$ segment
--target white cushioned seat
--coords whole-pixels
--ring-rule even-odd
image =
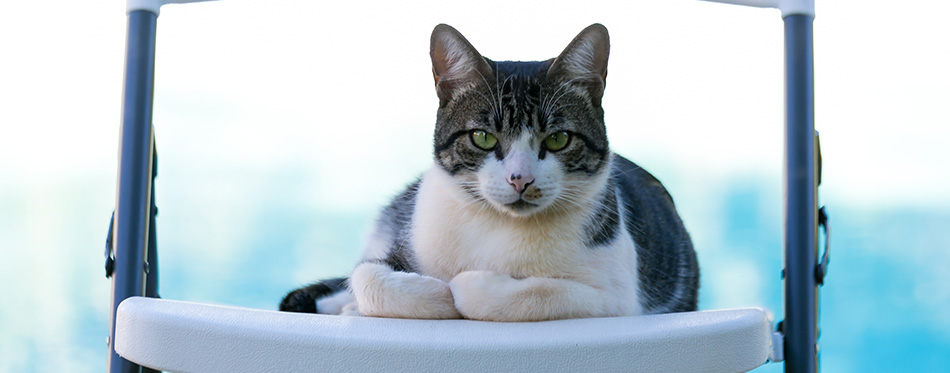
[[[130,361],[156,369],[185,372],[290,372],[309,371],[330,372],[365,371],[388,372],[563,371],[592,372],[624,371],[639,372],[730,372],[750,370],[766,363],[772,348],[771,318],[765,310],[754,308],[719,310],[645,316],[562,320],[541,322],[502,323],[461,320],[414,320],[335,316],[293,313],[138,297],[132,297],[120,303],[116,320],[115,351]]]

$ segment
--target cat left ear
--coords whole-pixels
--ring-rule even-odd
[[[548,77],[566,81],[576,82],[587,87],[593,104],[598,107],[601,105],[607,73],[607,65],[610,47],[609,42],[609,35],[606,27],[600,24],[592,24],[580,32],[553,62],[547,73]]]
[[[431,37],[430,54],[432,61],[432,67],[437,93],[440,99],[440,106],[444,106],[449,101],[456,90],[482,81],[493,74],[492,70],[485,58],[455,29],[449,25],[439,24],[434,29]]]

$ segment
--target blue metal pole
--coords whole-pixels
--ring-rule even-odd
[[[785,142],[785,225],[785,319],[783,323],[785,338],[785,372],[816,372],[818,368],[817,341],[818,329],[818,286],[816,275],[818,250],[817,239],[817,213],[816,154],[814,120],[813,22],[813,15],[791,14],[784,17],[785,35],[786,105]]]
[[[817,188],[819,172],[814,117],[813,21],[815,16],[814,0],[707,0],[719,2],[759,7],[773,7],[781,10],[785,28],[785,70],[786,74],[785,141],[785,232],[784,243],[785,265],[783,272],[785,292],[785,320],[779,325],[783,335],[785,372],[814,372],[818,370],[818,286],[823,283],[827,265],[827,249],[821,265],[817,265],[818,247],[818,223]]]
[[[159,269],[156,226],[156,218],[158,211],[156,204],[156,197],[154,181],[158,173],[158,160],[157,151],[154,151],[155,146],[154,133],[153,131],[153,141],[152,145],[153,149],[151,189],[150,198],[150,207],[148,239],[146,254],[146,272],[145,297],[160,298],[158,291],[159,285],[158,279]]]
[[[107,368],[109,372],[141,372],[141,367],[117,355],[114,348],[116,310],[121,301],[132,296],[142,296],[146,290],[146,261],[150,227],[149,223],[152,212],[153,140],[151,127],[154,79],[154,67],[157,14],[143,10],[128,12],[128,28],[119,161],[119,165],[113,248],[115,259],[109,344],[110,356]]]

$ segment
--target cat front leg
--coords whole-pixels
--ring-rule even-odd
[[[456,308],[464,318],[488,321],[536,321],[571,318],[611,316],[605,309],[605,292],[575,281],[564,279],[533,277],[517,279],[510,276],[489,271],[466,271],[455,276],[449,283],[455,302]]]
[[[357,266],[350,277],[350,287],[353,292],[359,314],[366,316],[400,318],[431,319],[453,319],[462,317],[455,307],[451,291],[447,283],[433,277],[413,273],[394,271],[389,265],[366,262]]]

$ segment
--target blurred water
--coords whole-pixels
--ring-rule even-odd
[[[883,209],[832,205],[831,210],[834,255],[828,280],[821,292],[821,365],[828,372],[909,371],[937,371],[950,366],[950,315],[945,311],[950,304],[950,274],[946,266],[950,259],[950,213],[923,209]],[[293,204],[294,195],[306,189],[304,185],[276,179],[264,183],[278,191],[238,203],[208,193],[190,196],[179,191],[159,189],[160,216],[158,221],[161,270],[161,295],[166,298],[274,309],[283,293],[317,278],[345,274],[356,261],[362,236],[375,214],[371,208],[346,212],[322,212]],[[81,187],[27,196],[48,201],[37,210],[35,200],[0,199],[5,255],[2,274],[4,306],[0,315],[0,372],[102,371],[105,365],[109,282],[103,277],[101,249],[109,212],[107,206],[89,206],[81,196],[94,192]],[[703,309],[749,306],[764,306],[781,318],[781,207],[773,186],[737,182],[723,187],[715,196],[671,183],[682,194],[677,201],[695,241],[703,272],[701,303]],[[687,206],[697,193],[721,201],[713,209],[697,209]],[[764,371],[780,371],[781,365],[773,364],[760,368]],[[189,199],[198,197],[204,201],[198,207]],[[237,187],[236,196],[248,190]]]

